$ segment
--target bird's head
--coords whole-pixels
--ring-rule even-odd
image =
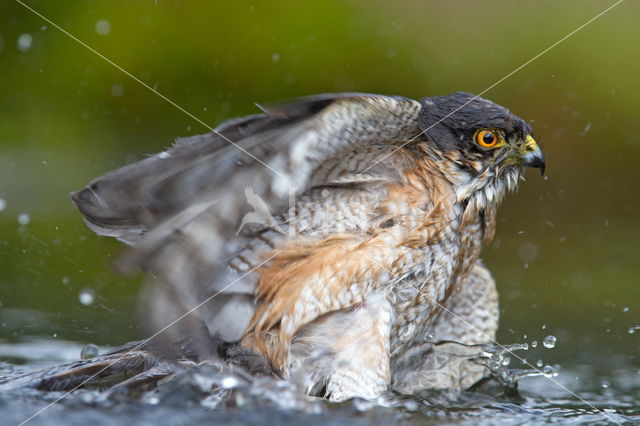
[[[468,93],[459,92],[451,95],[426,98],[421,100],[423,107],[420,119],[420,125],[429,143],[434,149],[430,150],[445,166],[442,171],[456,187],[459,198],[467,198],[480,190],[484,190],[486,196],[492,199],[500,199],[505,190],[514,189],[525,167],[535,167],[544,173],[545,165],[544,155],[532,135],[531,126],[505,108],[490,101]]]

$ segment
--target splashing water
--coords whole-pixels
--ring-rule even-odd
[[[27,33],[22,33],[18,38],[16,44],[18,50],[23,53],[27,52],[31,49],[33,42],[33,37],[31,34]]]
[[[98,356],[99,352],[99,348],[96,345],[92,344],[87,344],[82,347],[80,354],[80,358],[84,360],[85,359],[89,359]]]
[[[21,213],[18,217],[17,220],[20,225],[25,226],[29,224],[31,220],[30,216],[29,215],[25,213]]]
[[[96,22],[95,27],[95,31],[100,35],[108,35],[111,31],[111,25],[109,21],[104,19],[101,19]]]
[[[544,347],[550,349],[555,347],[556,343],[557,340],[555,336],[549,335],[544,338],[543,343]]]
[[[95,293],[93,289],[89,288],[83,288],[80,292],[78,296],[80,303],[86,306],[92,305],[95,299]]]
[[[520,344],[513,344],[501,346],[486,345],[482,345],[487,355],[485,362],[492,376],[499,380],[507,387],[516,387],[517,381],[525,377],[545,376],[549,378],[548,374],[557,374],[553,368],[549,366],[544,366],[543,371],[533,366],[518,356],[513,353],[517,351],[528,351],[530,346],[526,343]],[[531,366],[531,369],[524,369],[508,368],[508,364],[504,364],[504,359],[510,354],[516,356],[523,361],[523,363]]]
[[[516,424],[550,421],[570,423],[577,419],[585,422],[602,423],[613,419],[620,423],[640,420],[640,410],[610,410],[604,413],[586,405],[568,405],[566,397],[555,406],[543,398],[521,397],[516,387],[521,378],[538,376],[552,379],[558,375],[557,367],[547,365],[541,368],[521,369],[508,368],[509,360],[520,358],[516,353],[530,349],[526,343],[501,346],[485,345],[466,345],[454,342],[438,342],[433,344],[440,355],[449,354],[448,364],[453,367],[463,362],[475,363],[487,369],[488,377],[472,387],[469,391],[450,389],[419,391],[409,396],[387,391],[374,400],[355,399],[339,404],[305,396],[300,383],[294,378],[284,380],[272,377],[253,377],[241,370],[216,361],[172,363],[158,359],[115,383],[97,379],[91,386],[74,391],[53,408],[42,414],[41,422],[61,422],[74,425],[86,424],[95,409],[109,410],[109,416],[102,419],[109,426],[144,418],[144,424],[151,424],[150,415],[159,423],[167,423],[170,418],[189,423],[213,422],[218,423],[256,423],[267,418],[275,423],[316,425],[360,421],[376,424],[392,424],[409,415],[417,421],[431,420],[438,423],[493,424],[503,421]],[[29,399],[46,403],[56,398],[60,393],[37,392],[33,387],[47,370],[3,369],[0,378],[0,403],[11,408],[9,421],[17,424],[33,413],[36,406],[23,402]],[[109,351],[92,359],[84,359],[98,354],[97,348],[90,344],[80,350],[83,360],[72,364],[87,363],[90,372],[92,363],[108,355]],[[593,383],[600,389],[615,393],[615,377]],[[63,365],[48,370],[66,377]],[[543,390],[537,394],[548,394],[550,390]],[[637,387],[640,391],[640,375]]]

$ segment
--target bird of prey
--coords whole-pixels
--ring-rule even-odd
[[[338,401],[353,397],[373,398],[388,389],[404,392],[440,387],[468,388],[483,375],[481,368],[444,371],[433,353],[433,342],[455,341],[469,345],[492,342],[497,328],[498,304],[494,279],[480,260],[481,247],[494,237],[497,208],[506,193],[515,189],[527,166],[544,170],[545,160],[528,124],[502,106],[468,93],[414,99],[373,94],[343,93],[316,95],[261,108],[262,113],[225,122],[211,133],[180,139],[170,149],[102,176],[71,196],[89,226],[100,235],[113,236],[132,246],[117,265],[123,270],[141,268],[150,274],[140,302],[151,326],[169,340],[191,338],[200,354],[211,353],[210,342],[225,342],[265,360],[270,370],[282,378],[303,377],[307,393]]]

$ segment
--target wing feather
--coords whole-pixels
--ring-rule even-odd
[[[235,235],[243,216],[252,209],[242,195],[248,187],[275,213],[286,212],[290,199],[318,186],[389,179],[399,172],[385,161],[368,170],[372,162],[344,165],[339,177],[319,172],[326,164],[339,162],[343,154],[357,150],[373,151],[371,160],[384,157],[390,149],[419,134],[418,117],[421,107],[419,102],[406,98],[364,94],[345,93],[314,96],[265,107],[263,113],[226,122],[210,134],[182,139],[165,152],[119,169],[93,181],[84,189],[71,195],[73,200],[92,228],[100,234],[117,237],[135,246],[122,261],[123,268],[140,267],[149,271],[155,278],[152,288],[161,285],[165,290],[150,291],[146,310],[159,326],[193,308],[202,301],[220,292],[250,294],[255,291],[255,282],[247,284],[243,277],[237,287],[221,263],[243,244]],[[217,314],[204,306],[182,323],[194,323],[188,328],[199,329],[195,322],[212,320]],[[244,305],[231,307],[213,303],[215,310],[225,309],[231,312],[245,312],[251,297],[228,297],[230,301]],[[220,330],[209,324],[209,332],[221,334]]]

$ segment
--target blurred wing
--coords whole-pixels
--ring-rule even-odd
[[[150,210],[155,192],[159,186],[196,164],[199,160],[222,151],[230,145],[229,140],[240,140],[243,133],[259,132],[268,126],[277,124],[261,114],[228,121],[211,133],[178,139],[172,148],[143,160],[120,168],[92,181],[87,187],[71,194],[72,200],[83,215],[88,226],[98,234],[115,237],[130,245],[141,241],[140,237],[161,220],[157,215],[164,217],[169,216],[173,211],[155,212]],[[185,203],[184,208],[188,208],[192,203]]]
[[[213,332],[234,326],[233,316],[250,316],[253,311],[253,286],[220,279],[221,260],[238,250],[241,243],[235,236],[244,214],[253,210],[243,195],[247,186],[264,202],[271,213],[285,212],[290,198],[303,193],[311,187],[397,179],[399,174],[396,165],[383,161],[373,167],[369,167],[396,147],[420,133],[417,120],[421,107],[417,101],[399,97],[361,94],[327,94],[297,100],[263,108],[264,113],[227,122],[211,133],[182,140],[165,152],[107,174],[71,196],[90,225],[98,234],[114,236],[133,244],[135,248],[124,259],[124,269],[137,266],[147,270],[164,285],[152,287],[148,295],[153,302],[147,308],[159,326],[193,308],[214,294],[216,299],[180,322],[190,323],[200,317],[204,322],[222,321]],[[340,161],[343,154],[361,150],[370,154],[365,161]],[[196,331],[202,328],[194,322],[189,328]],[[222,309],[226,315],[217,315]]]

